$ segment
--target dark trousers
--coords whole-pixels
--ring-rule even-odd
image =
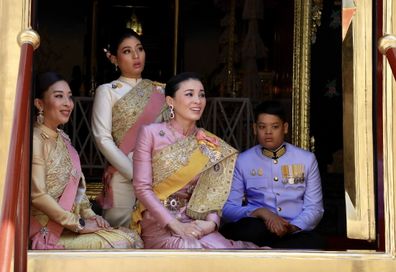
[[[246,217],[236,222],[224,224],[219,230],[222,235],[228,239],[234,240],[249,241],[254,243],[259,246],[268,246],[274,248],[306,249],[325,249],[326,245],[324,237],[314,231],[302,231],[294,234],[290,234],[280,237],[268,230],[263,220],[258,218]]]

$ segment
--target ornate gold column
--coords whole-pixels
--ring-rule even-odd
[[[295,0],[294,23],[294,34],[293,57],[293,77],[292,112],[292,141],[295,145],[308,150],[310,141],[309,115],[310,107],[310,71],[311,37],[312,33],[311,28],[312,24],[311,19],[311,0]]]

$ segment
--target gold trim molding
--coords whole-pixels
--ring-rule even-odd
[[[378,48],[381,53],[385,55],[388,49],[392,48],[396,48],[396,36],[391,34],[387,34],[385,35],[379,39],[378,44]]]
[[[28,43],[32,45],[35,51],[39,46],[40,44],[40,38],[39,34],[35,31],[33,29],[29,28],[22,31],[18,34],[17,39],[19,46],[21,46],[26,43]]]
[[[358,272],[365,271],[393,271],[396,267],[396,262],[391,255],[382,253],[354,251],[345,252],[301,251],[296,252],[284,250],[243,250],[216,250],[141,250],[117,251],[113,250],[93,251],[28,251],[28,271],[70,271],[83,272],[90,271],[101,272],[114,270],[116,264],[117,272],[127,272],[133,270],[143,272],[147,271],[176,272],[189,271],[193,272],[212,271],[223,272],[245,271],[257,272],[265,270],[283,272],[315,272],[319,270],[323,272],[344,271]]]

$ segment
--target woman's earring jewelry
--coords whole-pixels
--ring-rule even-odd
[[[44,118],[43,111],[44,110],[40,109],[37,116],[37,120],[36,118],[38,124],[42,125],[44,122]]]
[[[171,105],[169,107],[170,114],[169,118],[172,119],[175,117],[174,111],[174,107],[175,106]]]
[[[115,65],[115,70],[117,73],[118,69],[118,65],[117,64],[113,64]]]

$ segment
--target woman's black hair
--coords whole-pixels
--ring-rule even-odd
[[[117,50],[119,46],[126,38],[130,38],[133,37],[137,39],[141,42],[142,42],[140,35],[138,34],[133,30],[129,28],[123,28],[116,31],[112,32],[109,39],[109,42],[106,49],[113,55],[117,55]]]
[[[255,121],[256,123],[260,114],[269,114],[274,115],[278,117],[284,122],[286,122],[286,115],[285,110],[281,103],[279,101],[275,100],[268,100],[257,105],[254,111],[254,115]]]
[[[180,84],[181,83],[187,80],[194,79],[192,80],[197,80],[202,82],[200,75],[194,72],[184,72],[174,76],[166,83],[165,92],[165,96],[167,96],[174,97],[175,93],[179,88]]]
[[[65,79],[58,73],[51,71],[40,74],[37,78],[36,83],[35,97],[38,98],[42,99],[44,97],[44,93],[48,90],[50,86],[59,81],[65,81]]]

